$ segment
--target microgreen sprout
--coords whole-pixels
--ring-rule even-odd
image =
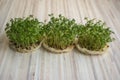
[[[54,15],[52,14],[48,15],[50,16],[50,20],[47,24],[46,23],[44,27],[46,31],[46,35],[45,44],[46,44],[51,47],[58,49],[64,49],[74,44],[76,35],[75,27],[76,25],[75,21],[73,18],[72,20],[65,17],[60,14],[59,17],[54,17]]]
[[[25,18],[19,18],[11,19],[10,22],[9,21],[6,25],[7,27],[5,29],[8,37],[10,41],[14,43],[16,46],[24,48],[28,47],[32,45],[40,42],[43,38],[43,32],[44,34],[43,29],[43,23],[39,22],[37,18],[35,18],[31,15]]]
[[[79,30],[78,35],[78,44],[83,48],[85,48],[89,50],[99,51],[103,49],[107,44],[108,43],[113,41],[113,37],[112,39],[110,35],[113,33],[110,29],[111,28],[106,27],[106,24],[100,20],[97,21],[94,19],[89,20],[88,18],[85,18],[86,22],[83,26],[83,24],[78,25],[78,32]]]

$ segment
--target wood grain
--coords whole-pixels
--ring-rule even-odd
[[[120,28],[120,0],[0,0],[0,80],[120,80]],[[44,21],[46,18],[48,21],[48,14],[53,13],[57,16],[58,14],[62,14],[67,17],[70,18],[75,18],[77,22],[81,22],[84,23],[83,19],[85,18],[83,17],[95,18],[104,20],[106,23],[115,33],[116,34],[112,35],[116,40],[112,43],[111,42],[110,47],[107,53],[99,56],[89,56],[81,54],[80,53],[80,52],[75,49],[72,52],[64,54],[52,54],[41,47],[41,48],[37,50],[30,54],[19,54],[19,53],[12,50],[8,47],[8,42],[6,38],[5,31],[4,31],[6,23],[10,20],[10,18],[27,16],[31,14],[32,14],[36,17],[41,21]]]

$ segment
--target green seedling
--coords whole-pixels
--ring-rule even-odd
[[[100,20],[98,21],[94,20],[96,19],[89,20],[86,18],[85,17],[86,22],[83,26],[83,24],[78,25],[78,44],[83,48],[85,48],[89,50],[99,51],[103,49],[107,44],[108,43],[113,41],[113,37],[112,39],[110,35],[113,33],[107,26],[106,28],[106,24]]]
[[[43,38],[43,32],[44,34],[43,27],[43,23],[39,22],[38,19],[35,18],[31,15],[25,18],[19,18],[11,19],[10,22],[9,21],[6,25],[7,27],[5,29],[7,35],[9,39],[9,41],[13,42],[17,47],[27,48],[28,47],[34,44],[41,42]]]
[[[75,43],[76,31],[75,32],[76,28],[74,27],[78,25],[76,24],[74,19],[71,20],[66,18],[67,17],[65,17],[61,15],[58,16],[60,17],[54,17],[53,14],[48,15],[50,16],[50,21],[46,24],[44,25],[46,36],[45,40],[45,44],[46,44],[51,47],[58,49],[64,49],[74,44]]]

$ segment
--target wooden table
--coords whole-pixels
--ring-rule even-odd
[[[120,0],[0,0],[0,80],[120,80]],[[28,54],[21,54],[12,50],[8,47],[8,42],[6,38],[4,30],[6,26],[5,26],[8,20],[9,22],[10,18],[27,16],[31,14],[32,14],[36,17],[41,21],[43,21],[48,18],[48,14],[51,14],[49,13],[54,13],[55,15],[62,14],[67,17],[70,18],[75,18],[77,22],[83,22],[84,17],[95,18],[104,20],[107,24],[115,33],[116,34],[112,35],[116,40],[110,44],[110,47],[107,53],[102,55],[96,56],[89,56],[81,54],[80,53],[80,52],[75,49],[72,52],[63,54],[52,54],[41,47],[41,48],[32,53]]]

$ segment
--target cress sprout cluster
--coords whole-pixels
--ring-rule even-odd
[[[53,48],[60,49],[62,50],[65,49],[70,46],[74,45],[75,41],[76,34],[75,27],[78,25],[74,22],[76,21],[73,19],[72,20],[68,19],[61,15],[58,16],[60,17],[54,17],[52,13],[50,16],[49,14],[50,18],[50,21],[46,24],[44,26],[45,30],[47,30],[46,33],[46,38],[44,42],[44,43]]]
[[[89,50],[91,50],[98,51],[103,49],[107,44],[107,43],[112,41],[113,40],[110,36],[112,32],[113,33],[110,29],[105,26],[105,23],[100,20],[96,22],[95,21],[94,19],[90,20],[89,20],[86,18],[85,17],[86,23],[84,25],[80,25],[78,26],[79,30],[78,28],[79,31],[78,36],[78,43],[81,47],[86,48]]]
[[[7,23],[6,32],[10,42],[14,43],[14,45],[18,47],[22,47],[22,49],[27,48],[27,50],[30,46],[37,45],[35,44],[39,45],[40,42],[43,42],[43,46],[46,48],[45,44],[46,45],[47,45],[48,50],[50,50],[54,52],[64,52],[71,51],[75,45],[79,46],[81,48],[79,49],[84,49],[84,48],[89,51],[98,51],[96,52],[102,51],[107,44],[113,40],[110,35],[113,33],[110,29],[105,26],[105,23],[99,20],[100,21],[95,21],[94,19],[90,20],[86,18],[86,23],[84,24],[77,24],[74,19],[69,19],[61,15],[57,16],[59,17],[54,17],[54,15],[52,14],[50,14],[50,19],[47,23],[39,22],[38,19],[37,19],[32,16],[31,16],[24,18],[19,18],[11,19],[9,23]],[[69,47],[72,46],[72,48]],[[17,51],[19,51],[18,49]],[[53,50],[54,49],[56,50]]]
[[[10,22],[9,22],[5,25],[7,26],[5,30],[6,30],[7,35],[9,39],[9,41],[11,45],[11,46],[15,46],[14,49],[15,47],[17,51],[22,52],[27,52],[27,50],[30,50],[37,47],[37,45],[38,47],[43,38],[43,32],[44,34],[43,29],[43,23],[39,22],[38,19],[35,18],[31,15],[25,18],[19,18],[11,19]]]

